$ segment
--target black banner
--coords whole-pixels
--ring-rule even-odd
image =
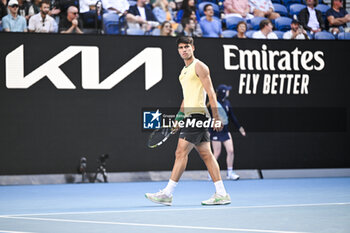
[[[7,33],[0,33],[0,174],[28,174],[67,173],[76,172],[81,156],[87,157],[88,171],[94,171],[97,167],[96,159],[103,153],[111,155],[107,161],[107,171],[114,172],[130,171],[171,170],[178,137],[173,137],[159,148],[150,149],[146,146],[149,132],[142,130],[143,114],[142,109],[178,108],[182,100],[182,90],[178,80],[178,76],[184,64],[177,52],[176,38],[124,36],[66,35]],[[235,149],[235,169],[333,168],[350,167],[349,148],[349,73],[347,57],[350,53],[349,41],[276,41],[197,38],[195,42],[195,56],[209,66],[214,87],[222,83],[232,86],[229,98],[239,122],[248,131],[245,138],[230,123]],[[206,169],[203,163],[195,151],[190,154],[188,169]],[[225,169],[225,152],[223,148],[219,162]]]

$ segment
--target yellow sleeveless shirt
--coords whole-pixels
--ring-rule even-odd
[[[203,114],[208,116],[208,111],[206,107],[206,93],[204,88],[200,80],[195,71],[195,64],[200,60],[196,59],[189,65],[184,67],[181,72],[179,78],[182,88],[183,92],[184,104],[184,109],[185,117],[191,114],[197,114],[195,113]]]

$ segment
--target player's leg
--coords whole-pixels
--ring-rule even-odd
[[[146,198],[152,201],[153,202],[166,205],[171,205],[172,203],[172,195],[175,188],[178,182],[186,167],[188,159],[188,155],[193,148],[194,146],[193,144],[181,138],[179,138],[177,148],[175,154],[175,161],[173,167],[172,173],[169,181],[166,187],[162,190],[156,193],[147,193],[145,194]]]
[[[210,144],[209,142],[202,142],[195,147],[207,167],[208,170],[211,176],[214,183],[216,189],[216,193],[209,199],[205,201],[202,202],[203,205],[214,205],[227,204],[231,203],[230,197],[226,192],[224,185],[221,178],[219,165],[218,165],[217,161],[211,151]]]
[[[235,180],[239,179],[239,176],[233,172],[234,153],[234,147],[232,137],[230,133],[228,133],[229,137],[229,139],[223,142],[225,148],[227,153],[226,164],[227,162],[227,179],[230,179]]]

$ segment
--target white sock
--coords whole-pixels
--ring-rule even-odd
[[[227,172],[228,176],[232,174],[233,170],[233,168],[232,167],[228,167],[227,170]]]
[[[169,179],[169,181],[165,189],[163,189],[163,191],[166,195],[171,196],[173,194],[174,190],[178,183],[179,182],[172,181],[174,180]]]
[[[226,196],[226,194],[227,194],[222,180],[218,181],[214,183],[216,189],[216,193],[222,196]]]

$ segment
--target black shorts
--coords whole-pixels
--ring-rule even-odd
[[[209,142],[210,140],[210,135],[208,129],[203,127],[199,128],[195,127],[185,127],[180,129],[180,133],[179,138],[181,138],[195,145],[198,145],[203,142]],[[196,119],[196,121],[205,121],[209,119],[204,115],[200,114],[191,114],[190,116],[185,118],[184,121]]]
[[[225,125],[222,130],[218,132],[211,129],[209,130],[210,134],[210,137],[211,141],[218,141],[222,142],[226,141],[230,139],[228,128],[228,127],[229,126]]]

